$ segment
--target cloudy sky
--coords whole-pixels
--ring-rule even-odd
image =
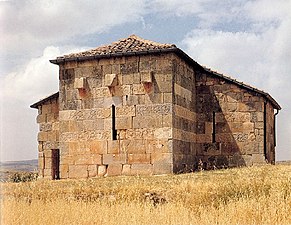
[[[36,110],[30,109],[29,105],[58,90],[58,66],[51,64],[48,60],[70,52],[75,52],[96,47],[103,44],[107,44],[130,35],[135,34],[143,38],[165,43],[174,43],[201,64],[270,93],[283,107],[278,116],[277,160],[291,159],[291,35],[291,0],[177,0],[61,0],[26,0],[6,1],[0,0],[0,49],[1,145],[1,161],[32,159],[37,158],[37,144],[36,139],[38,127],[35,121]]]

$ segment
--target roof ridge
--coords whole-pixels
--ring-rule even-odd
[[[163,43],[156,42],[151,40],[145,39],[142,38],[134,34],[131,35],[127,38],[124,39],[132,38],[136,40],[144,42],[149,44],[161,46],[169,45],[170,46],[175,46],[175,44]]]
[[[142,38],[134,34],[133,34],[129,36],[130,37],[120,39],[117,41],[91,49],[90,49],[86,51],[76,53],[72,53],[58,57],[57,58],[57,59],[76,58],[93,57],[91,56],[104,55],[115,54],[130,52],[142,52],[146,51],[159,50],[177,48],[175,44],[165,44],[145,39]]]

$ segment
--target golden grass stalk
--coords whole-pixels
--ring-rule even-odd
[[[268,166],[202,172],[189,174],[157,176],[115,177],[81,180],[41,181],[15,184],[11,183],[2,184],[1,207],[1,224],[291,224],[291,166]]]

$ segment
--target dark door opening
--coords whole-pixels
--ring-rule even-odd
[[[60,179],[59,171],[60,163],[60,156],[59,149],[53,149],[52,152],[52,178],[53,180]]]

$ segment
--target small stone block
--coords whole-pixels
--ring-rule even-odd
[[[88,173],[89,177],[96,177],[97,175],[97,165],[89,165],[88,168]]]
[[[104,176],[106,174],[107,170],[107,166],[105,165],[98,165],[97,168],[98,176]]]
[[[124,164],[122,167],[122,175],[131,175],[131,165],[127,164]]]

